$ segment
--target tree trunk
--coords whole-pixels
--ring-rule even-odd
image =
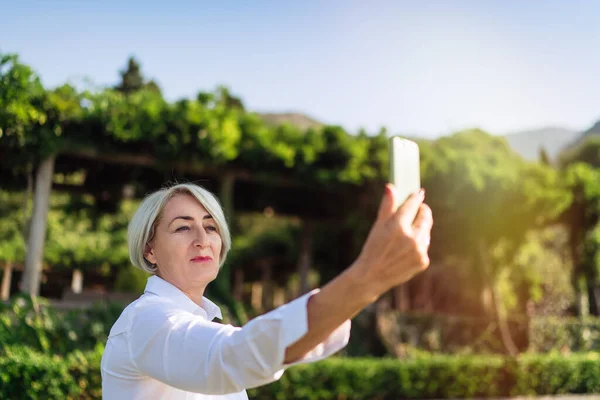
[[[598,302],[600,298],[599,295],[599,291],[594,278],[586,277],[588,299],[589,315],[596,316],[596,318],[599,314],[599,306]]]
[[[261,279],[263,288],[262,299],[262,304],[263,308],[267,311],[273,309],[273,295],[272,288],[273,290],[272,279],[272,269],[270,261],[264,261],[261,266]]]
[[[425,313],[433,311],[433,301],[434,297],[433,288],[433,272],[432,270],[434,266],[432,264],[427,271],[413,278],[407,288],[409,295],[409,309],[413,311],[425,312]]]
[[[500,307],[500,303],[498,294],[495,288],[495,282],[489,282],[488,280],[487,285],[490,295],[495,317],[499,328],[503,344],[509,354],[514,357],[518,354],[519,351],[514,342],[511,335],[509,326],[503,313]],[[488,250],[484,239],[479,240],[479,254],[482,267],[486,270],[485,277],[489,277],[491,275],[489,272],[491,268],[491,261],[488,256],[487,251]]]
[[[73,270],[72,279],[72,283],[71,288],[73,292],[73,293],[78,294],[82,293],[83,287],[83,274],[81,270],[79,269],[75,269]]]
[[[580,275],[577,273],[575,264],[573,266],[573,270],[571,274],[571,284],[573,288],[575,296],[575,312],[577,316],[581,317],[587,314],[587,308],[584,312],[584,306],[586,297],[585,293],[581,290],[580,279]]]
[[[497,292],[492,282],[491,288],[492,302],[494,306],[497,323],[500,331],[502,340],[505,347],[508,352],[512,357],[516,357],[518,355],[519,351],[515,344],[510,332],[510,328],[506,319],[500,308],[500,303]]]
[[[433,269],[429,267],[429,271],[425,271],[422,275],[422,281],[423,283],[420,291],[422,300],[422,310],[427,313],[430,313],[434,311],[434,306],[433,301],[434,297],[433,288]]]
[[[393,298],[394,310],[402,312],[407,312],[411,309],[411,304],[409,292],[408,282],[397,286],[393,288]]]
[[[300,253],[298,263],[298,269],[300,284],[300,296],[306,293],[309,291],[308,276],[312,262],[312,224],[309,220],[304,220],[303,223],[300,240]]]
[[[237,268],[234,272],[234,273],[233,296],[236,301],[242,301],[243,297],[244,274],[244,273],[243,269],[239,268]]]
[[[263,291],[262,282],[260,281],[256,281],[252,283],[251,288],[251,305],[253,309],[259,312],[263,311],[262,303],[263,295]]]
[[[220,197],[226,217],[230,226],[232,226],[234,221],[234,195],[235,175],[231,173],[224,174],[220,189]]]
[[[281,306],[286,303],[285,302],[285,290],[281,288],[275,286],[274,290],[273,301],[273,305],[275,308]]]
[[[29,235],[31,220],[29,205],[29,200],[32,195],[33,191],[33,173],[31,163],[29,163],[27,167],[27,186],[23,203],[24,215],[23,221],[23,225],[21,231],[22,237],[24,242],[26,243],[28,239]]]
[[[587,296],[581,285],[581,279],[584,275],[583,254],[583,242],[585,238],[585,205],[582,199],[583,197],[582,188],[576,188],[574,194],[574,202],[570,209],[568,221],[569,225],[569,247],[572,263],[571,283],[576,297],[576,304],[575,304],[577,316],[583,316],[587,314],[588,310],[584,308]]]
[[[5,301],[10,298],[10,290],[11,286],[13,265],[10,262],[5,265],[3,272],[3,275],[0,293],[0,300]]]
[[[236,227],[234,217],[233,196],[235,176],[229,173],[224,175],[224,177],[220,185],[220,198],[225,215],[227,219],[230,231],[233,235],[236,231]],[[225,297],[227,302],[233,306],[234,300],[232,292],[231,272],[230,263],[225,263],[221,268],[215,281],[214,285],[219,287],[220,291]]]
[[[47,218],[56,155],[51,155],[40,164],[36,174],[33,210],[25,260],[25,268],[21,284],[21,290],[26,293],[35,296],[39,295],[40,284],[42,269],[43,254],[47,224]]]

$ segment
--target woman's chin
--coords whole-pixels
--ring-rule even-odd
[[[200,281],[208,283],[216,278],[219,270],[218,266],[212,265],[207,265],[201,266],[195,265],[190,269],[188,271],[188,276],[190,280],[196,281]]]

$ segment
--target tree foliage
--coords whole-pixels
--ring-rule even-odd
[[[223,86],[211,92],[201,91],[194,98],[166,101],[155,82],[144,79],[139,62],[130,58],[119,83],[113,88],[79,91],[68,85],[46,90],[33,70],[20,62],[17,55],[0,54],[0,170],[18,186],[27,171],[51,152],[57,155],[57,171],[65,175],[87,167],[83,185],[94,192],[93,198],[53,196],[45,258],[49,264],[65,266],[127,265],[123,234],[132,203],[119,198],[123,184],[141,185],[141,195],[164,183],[134,167],[115,168],[107,165],[73,165],[60,161],[73,154],[88,153],[144,159],[147,166],[165,177],[176,167],[200,171],[219,180],[226,172],[268,184],[252,191],[236,185],[238,200],[260,212],[259,206],[282,197],[319,222],[315,210],[336,218],[335,225],[323,220],[315,262],[328,278],[343,269],[362,243],[372,222],[387,174],[389,133],[384,129],[373,136],[362,131],[353,136],[339,126],[321,126],[304,130],[289,124],[271,126],[244,107],[242,99]],[[591,140],[580,149],[561,158],[562,169],[556,169],[548,162],[528,163],[511,150],[505,140],[474,129],[435,140],[420,140],[423,184],[435,217],[431,254],[434,261],[461,260],[470,279],[463,284],[475,293],[504,280],[536,282],[523,259],[543,263],[544,257],[524,257],[523,246],[532,242],[531,232],[557,220],[572,228],[571,236],[590,271],[596,271],[597,257],[598,165],[597,143]],[[25,246],[20,234],[26,217],[15,202],[11,212],[0,215],[0,258],[7,262],[21,259]],[[109,214],[99,213],[103,191],[117,193],[118,200]],[[269,245],[288,246],[286,255],[296,251],[286,240],[265,241]],[[245,247],[242,258],[251,259],[252,246]],[[287,186],[275,182],[285,182],[297,191],[286,192]],[[586,275],[597,285],[597,273]],[[279,239],[292,237],[282,232]],[[586,164],[573,164],[575,159]]]

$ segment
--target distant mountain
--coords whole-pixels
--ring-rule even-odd
[[[568,147],[572,148],[576,146],[589,136],[596,135],[600,135],[600,120],[599,120],[591,127],[585,131],[577,135],[569,145]]]
[[[579,132],[559,127],[546,127],[540,129],[511,133],[504,136],[513,150],[514,150],[524,158],[533,161],[539,160],[540,148],[544,148],[551,160],[555,161],[561,150],[562,150],[573,142],[580,134]]]
[[[287,122],[293,125],[298,127],[303,130],[311,128],[318,128],[323,126],[324,124],[304,114],[298,113],[261,113],[257,114],[264,120],[267,125],[276,126]]]
[[[597,134],[595,135],[600,134],[600,120],[599,120],[590,128],[582,133],[581,137]]]

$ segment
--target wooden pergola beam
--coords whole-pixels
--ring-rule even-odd
[[[190,162],[176,162],[168,164],[179,171],[184,172],[213,176],[219,176],[226,172],[233,175],[235,179],[248,182],[267,183],[274,186],[287,187],[312,187],[312,186],[294,179],[283,176],[263,176],[244,169],[236,168],[229,166],[222,168],[196,161]],[[113,164],[146,167],[159,170],[164,169],[164,163],[153,156],[131,153],[107,153],[89,149],[87,150],[69,150],[63,152],[59,155]]]

